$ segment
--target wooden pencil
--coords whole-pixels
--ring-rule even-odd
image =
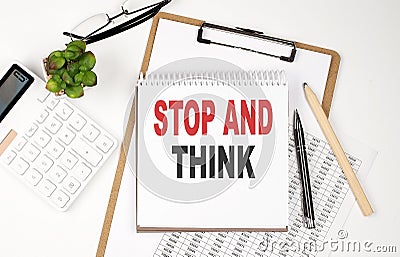
[[[364,216],[368,216],[372,214],[373,210],[349,162],[340,143],[335,134],[315,94],[308,85],[305,83],[303,84],[306,98],[321,128],[336,158],[346,178],[351,189],[362,212]]]

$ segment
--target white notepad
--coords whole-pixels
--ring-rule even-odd
[[[288,86],[283,72],[273,71],[256,71],[252,72],[234,71],[235,72],[170,73],[154,72],[139,83],[137,90],[137,178],[137,226],[144,230],[211,230],[216,229],[261,230],[286,230],[288,223],[288,148]]]

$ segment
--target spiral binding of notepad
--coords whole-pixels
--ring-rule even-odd
[[[147,75],[146,78],[139,81],[139,85],[152,86],[170,86],[174,85],[185,86],[193,86],[200,85],[205,86],[209,85],[218,86],[228,84],[232,86],[287,86],[287,82],[285,72],[276,70],[272,71],[264,70],[251,70],[249,71],[241,71],[221,72],[217,71],[205,72],[187,72],[165,73],[152,73]]]

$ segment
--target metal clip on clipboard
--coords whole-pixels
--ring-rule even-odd
[[[226,27],[214,24],[204,22],[200,27],[198,31],[197,40],[200,43],[209,44],[213,44],[239,49],[256,53],[280,59],[280,60],[288,62],[293,62],[295,58],[296,52],[296,47],[294,42],[286,40],[265,35],[263,32],[238,27],[234,28]],[[287,51],[282,51],[283,49],[276,49],[278,53],[274,53],[263,51],[267,48],[267,44],[259,44],[254,48],[249,48],[245,46],[231,44],[214,41],[204,38],[204,29],[210,29],[214,31],[223,32],[226,34],[233,34],[253,38],[260,40],[265,43],[279,45],[290,49],[285,49]]]

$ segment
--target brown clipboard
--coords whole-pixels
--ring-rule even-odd
[[[104,256],[110,231],[116,204],[124,170],[127,158],[127,154],[131,142],[135,120],[135,115],[134,102],[133,102],[122,145],[121,145],[119,158],[113,183],[104,221],[96,255],[97,257]],[[336,51],[319,47],[297,42],[295,42],[295,46],[298,48],[321,53],[326,54],[331,56],[331,61],[323,98],[322,106],[327,116],[329,115],[337,77],[340,61],[340,56]],[[196,26],[200,27],[205,21],[167,13],[161,12],[154,17],[141,67],[141,73],[146,74],[150,61],[151,55],[159,21],[160,19],[164,19]]]

